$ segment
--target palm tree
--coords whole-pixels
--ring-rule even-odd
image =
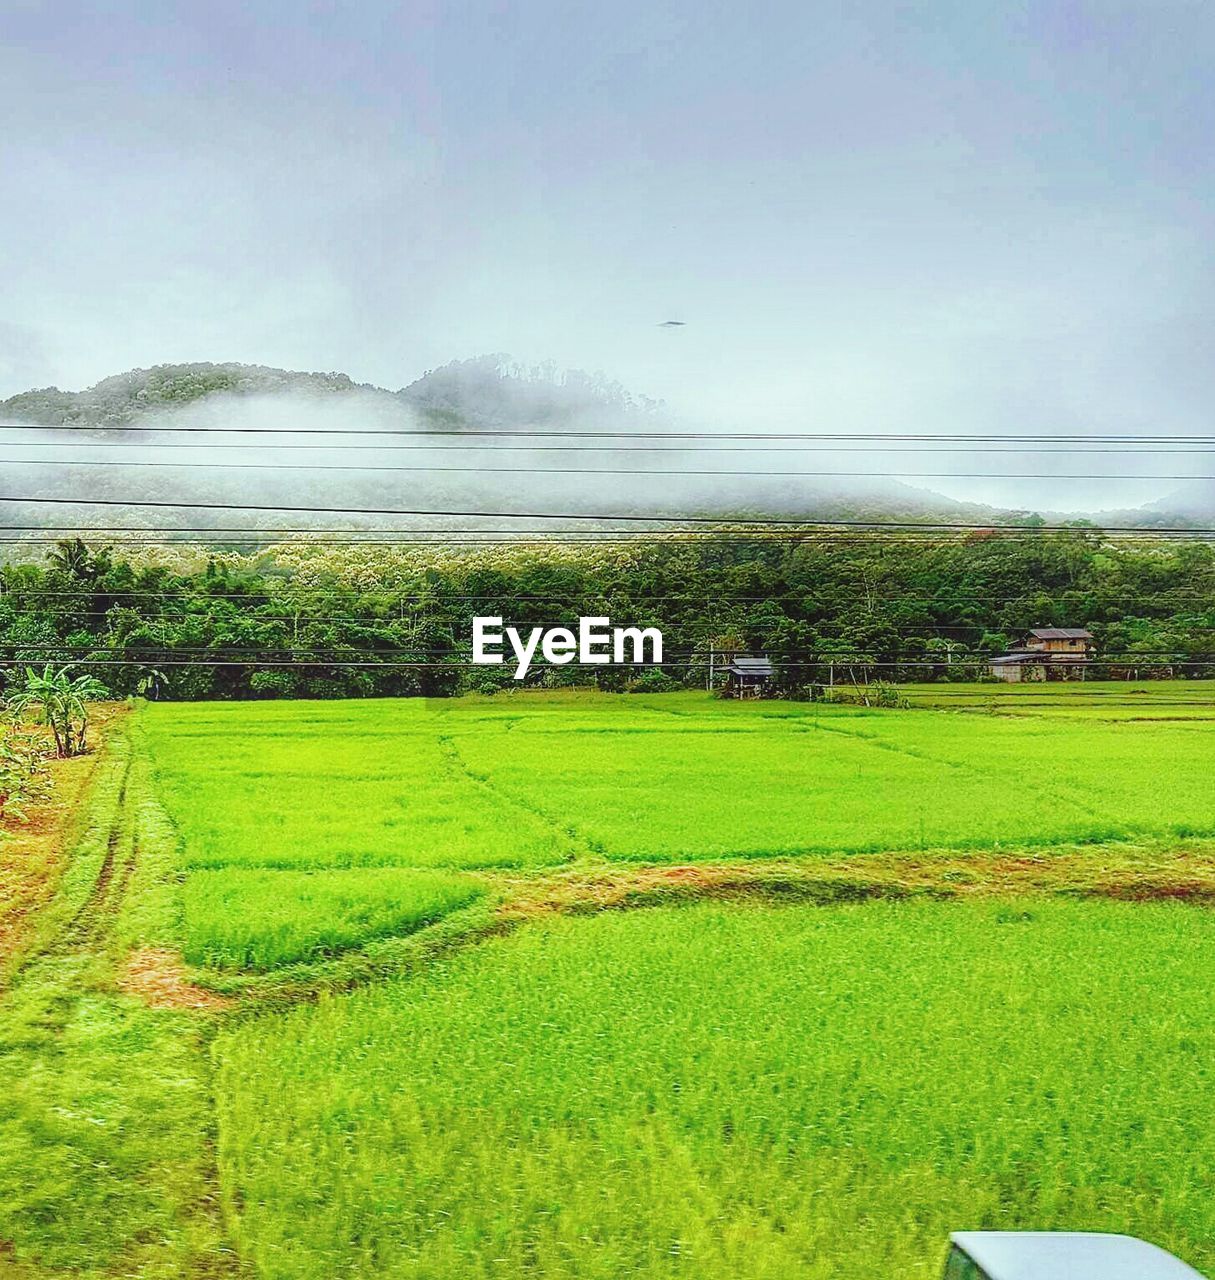
[[[54,567],[83,583],[94,585],[113,567],[110,547],[104,548],[94,553],[80,537],[72,539],[63,539],[58,542],[55,549],[48,553],[47,558]]]
[[[87,578],[91,559],[90,550],[83,540],[78,537],[74,539],[63,539],[58,542],[55,549],[48,553],[47,557],[51,564],[74,577],[82,579]]]
[[[41,722],[51,728],[58,756],[65,757],[82,754],[86,748],[89,702],[108,696],[108,691],[91,675],[72,676],[67,666],[56,670],[49,662],[40,673],[26,667],[24,687],[6,699],[9,714],[17,718],[34,706],[41,712]]]

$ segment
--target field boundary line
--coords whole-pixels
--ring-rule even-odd
[[[500,784],[474,770],[461,754],[452,734],[448,732],[438,731],[435,736],[441,752],[451,768],[461,777],[489,795],[497,802],[525,813],[537,820],[555,834],[569,847],[565,858],[551,865],[572,861],[581,856],[606,856],[606,850],[597,844],[592,837],[585,835],[572,823],[563,824],[547,813],[512,794]]]
[[[958,771],[990,785],[993,781],[992,775],[986,770],[964,761],[951,760],[924,750],[884,740],[875,735],[833,724],[829,726],[814,717],[809,725],[804,723],[805,718],[797,718],[796,728],[802,732],[810,733],[818,731],[838,734],[881,750]],[[1095,805],[1062,791],[1055,783],[1039,780],[1036,784],[1059,803],[1069,805],[1088,818],[1101,818],[1101,812]]]

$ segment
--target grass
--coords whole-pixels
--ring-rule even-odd
[[[1028,903],[883,903],[827,908],[690,907],[547,921],[454,957],[423,978],[340,997],[223,1034],[217,1042],[221,1174],[239,1248],[265,1280],[548,1276],[935,1277],[950,1228],[1080,1228],[1131,1232],[1155,1239],[1201,1267],[1215,1265],[1215,1207],[1206,1185],[1215,1154],[1215,1007],[1206,977],[1215,924],[1194,908],[1051,900]]]
[[[384,868],[306,872],[233,867],[194,872],[183,887],[185,959],[195,965],[226,969],[268,969],[298,961],[326,958],[384,935],[410,933],[471,902],[482,890],[476,884],[455,874]]]
[[[956,710],[976,710],[1008,715],[1023,714],[1084,719],[1215,719],[1215,680],[1156,680],[1152,681],[1081,681],[1007,684],[979,683],[937,683],[902,686],[901,691],[914,706]]]
[[[592,856],[631,861],[694,861],[930,849],[959,850],[1149,838],[1215,836],[1215,738],[1201,719],[1076,719],[1049,714],[986,715],[873,710],[800,704],[725,704],[692,694],[643,699],[580,695],[400,702],[152,707],[146,716],[166,805],[182,833],[188,866],[538,868]],[[1077,695],[1055,684],[1043,696],[1081,710]]]
[[[188,867],[274,866],[288,869],[375,866],[522,866],[555,863],[570,855],[571,840],[542,819],[479,785],[456,763],[440,733],[438,716],[421,700],[366,703],[158,705],[149,708],[146,719],[163,798],[185,838],[185,860]]]
[[[30,806],[23,822],[8,822],[0,832],[0,989],[16,970],[27,951],[36,946],[42,913],[53,896],[65,866],[67,850],[72,841],[77,813],[99,758],[95,752],[77,757],[47,761],[51,784],[45,798]],[[101,729],[115,717],[125,714],[125,709],[109,706],[93,714]]]
[[[76,820],[77,831],[57,877],[56,892],[39,914],[34,946],[0,999],[0,1272],[16,1278],[70,1275],[79,1279],[185,1276],[201,1258],[224,1258],[213,1194],[212,1114],[205,1045],[207,1024],[181,1013],[150,1008],[117,990],[115,971],[128,939],[164,929],[161,889],[171,884],[174,846],[156,837],[146,804],[144,768],[130,753],[125,726],[116,720],[108,749],[96,763]],[[12,844],[21,849],[20,828]]]
[[[1133,690],[1092,687],[912,689],[913,711],[711,701],[701,696],[513,695],[445,701],[158,706],[115,720],[75,814],[64,813],[52,851],[33,826],[0,849],[0,866],[24,886],[0,1010],[0,1274],[19,1280],[164,1280],[500,1277],[936,1277],[947,1231],[967,1227],[1067,1227],[1137,1232],[1213,1269],[1215,1208],[1204,1193],[1215,1154],[1215,1002],[1207,991],[1215,893],[1212,685]]]

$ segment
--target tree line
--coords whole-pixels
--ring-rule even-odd
[[[1110,541],[1095,529],[1015,535],[997,530],[960,535],[843,535],[837,532],[652,536],[626,542],[458,547],[290,544],[240,555],[215,550],[198,565],[172,564],[134,549],[63,540],[39,563],[0,567],[0,669],[9,688],[48,662],[96,677],[114,694],[183,699],[270,697],[442,696],[512,684],[509,669],[470,666],[472,617],[500,616],[513,626],[576,626],[579,616],[609,616],[614,623],[662,628],[665,663],[658,669],[535,666],[528,685],[591,683],[613,690],[702,687],[725,653],[766,653],[787,693],[830,679],[853,682],[972,679],[985,671],[985,658],[1015,644],[1032,626],[1088,627],[1098,640],[1096,674],[1204,675],[1215,656],[1215,554],[1205,542]]]

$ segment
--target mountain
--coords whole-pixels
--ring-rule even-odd
[[[1144,508],[1143,512],[1148,516],[1158,512],[1163,519],[1186,523],[1197,522],[1209,525],[1215,522],[1215,483],[1209,480],[1192,482]]]
[[[0,402],[0,422],[23,422],[54,426],[116,426],[137,422],[143,415],[175,411],[212,396],[243,397],[290,394],[320,397],[363,391],[375,394],[381,389],[357,383],[342,373],[304,373],[257,365],[197,363],[155,366],[149,369],[136,369],[107,378],[80,392],[65,392],[56,387],[25,391]]]
[[[587,426],[589,422],[633,424],[644,418],[659,419],[664,409],[660,402],[631,394],[620,384],[601,375],[574,370],[559,370],[552,364],[530,367],[513,364],[507,356],[501,354],[451,362],[430,372],[397,393],[403,402],[426,415],[446,418],[483,429],[531,427],[544,428]]]
[[[499,354],[445,364],[397,391],[357,382],[341,372],[304,372],[235,363],[174,364],[127,371],[76,393],[52,387],[24,392],[0,402],[0,423],[25,425],[5,437],[6,452],[35,455],[8,459],[0,515],[10,525],[132,525],[150,530],[189,527],[432,528],[485,527],[492,518],[468,519],[466,512],[554,512],[569,515],[759,518],[770,516],[813,520],[941,522],[993,525],[1024,522],[1033,515],[965,502],[883,477],[835,478],[823,454],[821,477],[780,473],[780,453],[737,454],[665,444],[664,450],[640,452],[627,437],[680,428],[661,405],[597,374],[515,365]],[[487,443],[484,433],[525,429],[557,435]],[[559,435],[611,431],[619,439],[566,443]],[[417,518],[391,519],[357,513],[357,508],[416,511]],[[227,505],[253,505],[279,509],[233,515]],[[154,435],[158,427],[186,425],[190,434]],[[519,527],[559,530],[562,523],[531,520]],[[246,433],[279,432],[275,437],[220,435],[236,427]],[[464,444],[447,438],[463,430],[478,435]],[[204,504],[218,509],[174,508],[173,503]]]
[[[1127,527],[1150,529],[1179,528],[1207,529],[1215,523],[1215,482],[1199,480],[1185,485],[1161,498],[1133,508],[1108,509],[1093,513],[1091,518],[1098,526],[1114,528]]]
[[[450,362],[395,392],[353,380],[342,372],[300,372],[258,365],[205,363],[161,365],[111,376],[80,392],[67,392],[54,387],[25,391],[0,402],[0,420],[55,426],[134,426],[149,414],[175,413],[208,398],[235,400],[290,395],[320,400],[346,396],[400,404],[424,417],[487,429],[525,426],[555,427],[586,419],[631,419],[660,412],[659,402],[629,394],[619,383],[579,371],[560,371],[550,365],[529,368],[513,364],[504,354]]]

